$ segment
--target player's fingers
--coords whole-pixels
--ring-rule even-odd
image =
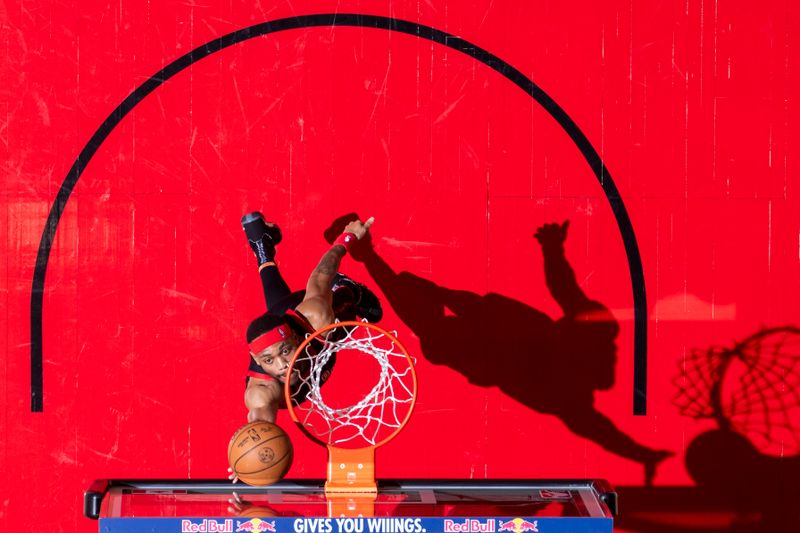
[[[364,223],[363,225],[365,230],[368,230],[374,222],[374,217],[369,217]]]
[[[569,220],[565,220],[563,224],[561,226],[562,231],[566,231],[569,226],[570,222]]]

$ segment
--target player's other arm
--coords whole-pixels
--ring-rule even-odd
[[[327,252],[323,255],[318,264],[309,277],[306,288],[306,294],[303,301],[297,308],[311,323],[314,328],[318,329],[332,323],[334,319],[334,313],[332,307],[333,294],[331,288],[335,276],[346,253],[351,239],[359,240],[365,236],[374,221],[372,216],[364,222],[356,220],[346,226],[342,235]]]
[[[259,421],[266,421],[272,423],[276,421],[277,413],[283,393],[283,389],[279,382],[271,380],[266,380],[250,377],[245,392],[245,404],[248,409],[248,422]]]

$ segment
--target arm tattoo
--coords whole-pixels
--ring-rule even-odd
[[[332,276],[336,273],[343,257],[345,254],[345,250],[343,246],[334,246],[324,254],[314,272],[316,274]]]

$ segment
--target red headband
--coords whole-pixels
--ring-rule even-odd
[[[252,340],[248,345],[252,354],[257,354],[270,346],[283,340],[291,336],[292,333],[287,323],[284,323],[271,330],[266,332]]]

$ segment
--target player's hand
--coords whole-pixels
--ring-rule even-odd
[[[228,513],[234,515],[240,515],[244,510],[248,508],[251,504],[242,499],[236,491],[232,492],[232,497],[228,499],[229,506],[227,508]]]
[[[362,222],[360,220],[356,220],[347,224],[347,225],[344,229],[344,233],[352,233],[360,240],[368,233],[369,229],[374,222],[374,217],[369,217],[366,221]]]
[[[229,467],[228,470],[228,478],[232,483],[236,483],[238,481],[238,477],[231,467]]]
[[[537,229],[534,236],[539,242],[543,246],[547,245],[560,244],[566,240],[567,232],[569,225],[569,220],[565,220],[563,224],[553,223],[547,223]]]

